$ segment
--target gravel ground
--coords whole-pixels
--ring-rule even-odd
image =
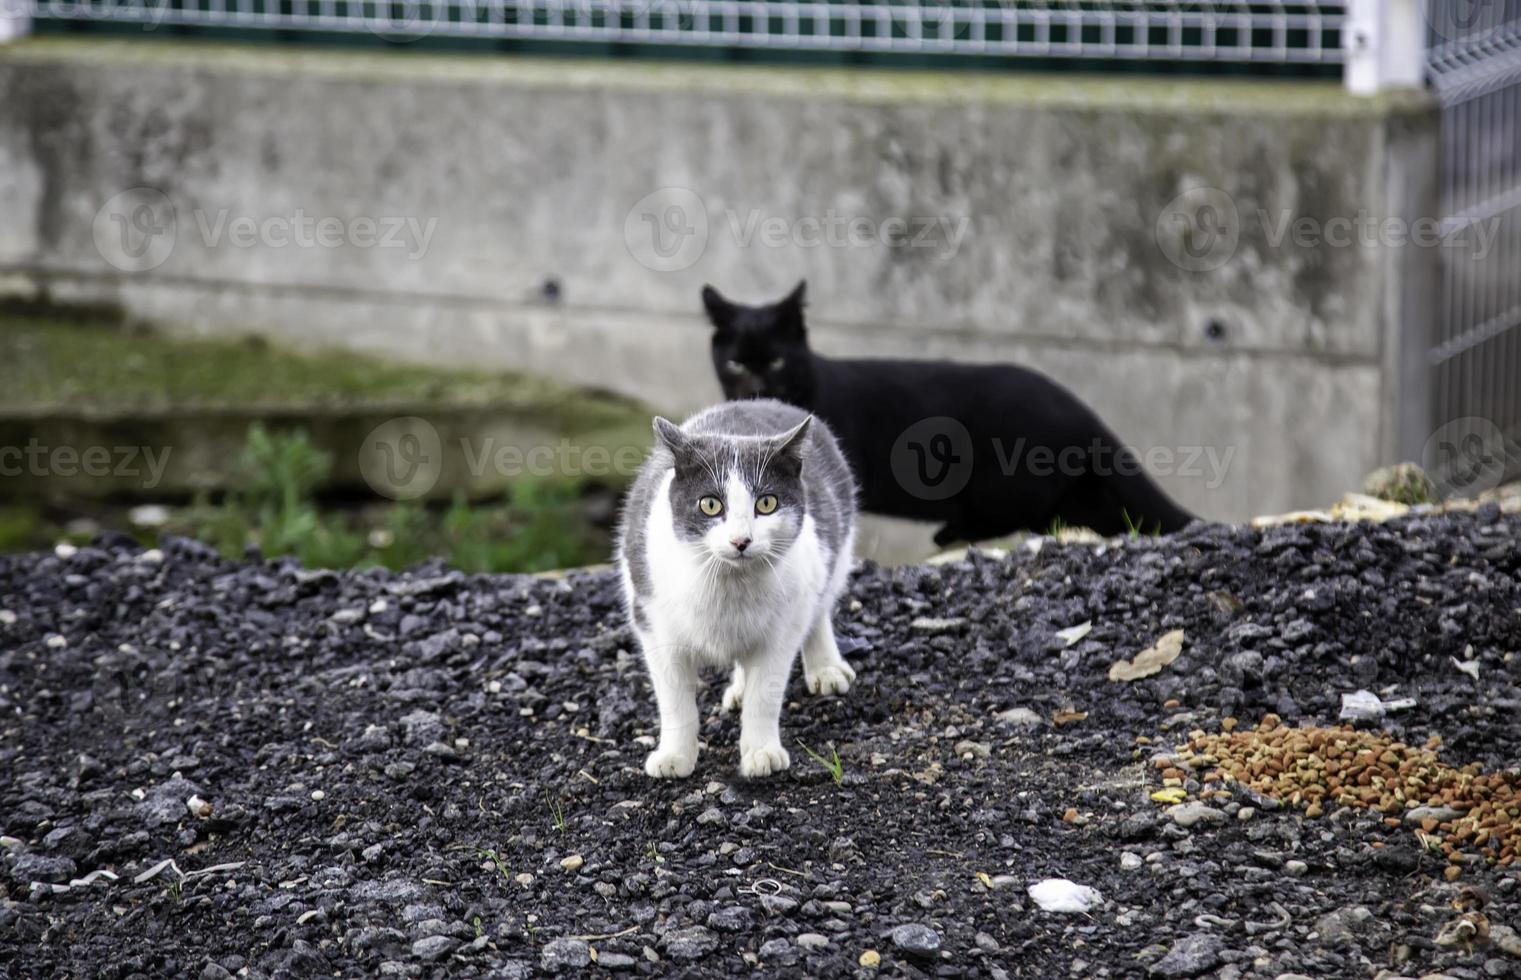
[[[1237,976],[1521,976],[1521,872],[1463,845],[1445,854],[1396,813],[1263,797],[1190,766],[1189,749],[1234,727],[1336,725],[1344,692],[1371,691],[1390,712],[1360,725],[1419,747],[1439,735],[1442,763],[1512,772],[1520,756],[1521,518],[1488,505],[1474,513],[1407,518],[1380,525],[1204,526],[1164,539],[1057,545],[927,567],[859,570],[837,622],[860,681],[846,698],[809,699],[796,677],[783,732],[840,763],[839,778],[798,746],[784,776],[748,783],[736,779],[736,721],[717,714],[718,675],[704,696],[706,749],[691,780],[653,783],[641,771],[656,711],[608,572],[544,578],[308,571],[286,561],[229,563],[189,541],[153,553],[107,539],[71,554],[0,558],[0,873],[0,973],[15,977],[523,976],[585,970],[700,977],[760,970],[789,976]],[[1026,890],[1043,878],[1067,878],[1102,895],[1087,912],[1044,912]],[[1181,654],[1147,678],[1111,681],[1110,668],[1182,629]]]

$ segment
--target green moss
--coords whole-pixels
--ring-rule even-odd
[[[309,77],[428,84],[495,84],[560,90],[628,90],[752,98],[832,99],[860,103],[985,103],[1027,107],[1064,107],[1105,110],[1369,117],[1432,109],[1434,102],[1420,90],[1396,91],[1373,97],[1350,96],[1338,82],[1020,73],[989,74],[820,67],[713,65],[526,57],[462,58],[445,55],[353,52],[246,45],[38,37],[0,47],[0,64],[10,61],[101,63],[200,69],[253,74],[300,73]]]
[[[564,435],[636,428],[647,434],[648,414],[632,402],[605,395],[593,395],[541,379],[508,374],[432,369],[386,363],[344,351],[305,356],[272,348],[257,340],[175,340],[137,329],[32,315],[0,315],[0,415],[36,417],[59,413],[84,417],[149,416],[232,410],[244,413],[281,412],[324,414],[381,408],[451,410],[482,407],[504,415],[523,414]]]
[[[27,505],[0,506],[0,553],[18,552],[46,546],[49,542],[47,527],[38,508]]]

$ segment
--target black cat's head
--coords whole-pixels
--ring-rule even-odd
[[[770,397],[809,409],[813,393],[813,374],[803,315],[805,283],[801,282],[788,296],[773,304],[753,307],[732,303],[710,286],[703,287],[702,300],[713,327],[712,359],[727,400]]]

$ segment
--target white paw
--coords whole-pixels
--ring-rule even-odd
[[[808,691],[813,694],[831,695],[847,693],[856,676],[855,672],[845,660],[841,659],[835,663],[827,665],[812,673],[805,671],[805,680]]]
[[[741,776],[747,778],[758,778],[781,772],[790,767],[790,757],[786,750],[778,743],[742,753],[739,770]]]
[[[743,702],[743,679],[737,678],[730,683],[725,689],[722,696],[721,711],[726,714],[742,708]]]
[[[650,776],[656,778],[684,778],[691,774],[695,766],[696,752],[683,752],[661,746],[647,756],[645,764],[645,772]]]

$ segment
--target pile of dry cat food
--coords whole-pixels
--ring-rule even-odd
[[[1304,810],[1307,817],[1317,817],[1330,808],[1346,806],[1380,811],[1389,826],[1412,825],[1424,846],[1441,852],[1449,862],[1447,877],[1457,877],[1473,855],[1509,867],[1521,854],[1521,777],[1512,772],[1483,772],[1477,763],[1456,768],[1437,760],[1440,738],[1434,736],[1421,747],[1408,746],[1383,733],[1341,728],[1284,726],[1276,715],[1268,714],[1255,729],[1237,730],[1234,719],[1226,719],[1219,735],[1195,731],[1173,760],[1158,759],[1165,785],[1180,785],[1189,769],[1200,772],[1204,798],[1231,794],[1231,783],[1243,784],[1256,793]]]

